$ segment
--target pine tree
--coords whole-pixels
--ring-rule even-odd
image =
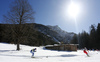
[[[96,46],[96,30],[95,25],[91,25],[90,30],[90,38],[89,45],[90,43],[90,48],[95,48]]]
[[[97,43],[97,48],[99,48],[100,46],[100,23],[98,23],[97,30],[97,42],[96,45]]]

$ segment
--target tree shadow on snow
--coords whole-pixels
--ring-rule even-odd
[[[64,55],[56,55],[44,56],[35,56],[38,57],[47,57],[45,58],[54,57],[73,57],[78,55],[70,54],[66,54]]]
[[[0,54],[0,56],[5,56],[16,57],[29,57],[31,56],[25,55],[10,55],[4,54]]]
[[[0,52],[1,53],[0,56],[10,56],[10,57],[25,57],[28,58],[28,57],[32,57],[30,55],[15,55],[10,53],[12,53],[15,51],[17,52],[16,50],[0,50]],[[36,57],[42,57],[43,58],[44,57],[48,58],[48,57],[73,57],[78,55],[74,55],[74,54],[63,54],[63,55],[50,55],[50,56],[48,55],[47,56],[36,56]],[[10,54],[4,54],[5,52],[9,52]],[[55,51],[55,50],[52,50],[52,51]],[[3,53],[3,54],[2,54]]]
[[[27,55],[15,55],[11,53],[16,53],[19,52],[19,51],[16,50],[0,50],[0,56],[10,56],[10,57],[31,57]],[[6,53],[6,52],[9,52],[9,54]],[[6,53],[6,54],[5,53]]]
[[[0,50],[0,53],[6,52],[15,51],[17,50]]]
[[[64,55],[60,55],[63,57],[73,57],[78,55],[70,54],[66,54]]]

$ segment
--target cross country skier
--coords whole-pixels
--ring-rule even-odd
[[[36,48],[33,49],[29,52],[32,53],[32,57],[34,57],[34,52],[36,52]]]
[[[88,53],[87,52],[85,47],[83,50],[83,52],[89,57]]]

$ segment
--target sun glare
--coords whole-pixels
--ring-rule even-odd
[[[75,18],[76,18],[77,14],[78,16],[79,10],[79,6],[76,4],[72,2],[71,3],[68,8],[68,11],[69,15]]]

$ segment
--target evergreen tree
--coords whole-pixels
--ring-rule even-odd
[[[96,36],[97,38],[96,34],[96,30],[95,25],[91,25],[90,30],[90,41],[89,42],[90,48],[95,48],[96,46]]]
[[[80,32],[78,36],[79,38],[79,48],[82,48],[87,47],[88,49],[89,45],[88,47],[89,41],[89,34],[84,31],[81,33]]]
[[[73,38],[70,43],[73,44],[78,44],[78,37],[76,33],[73,37]]]
[[[99,50],[100,44],[100,23],[98,23],[97,30],[97,36],[96,34],[97,38],[97,42],[95,43],[98,45],[96,45]]]

